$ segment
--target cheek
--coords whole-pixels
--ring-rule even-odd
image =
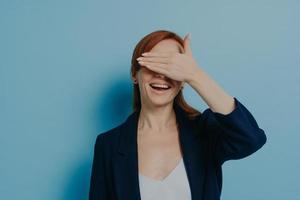
[[[178,90],[181,88],[182,82],[176,82],[173,84],[175,89]]]
[[[140,83],[146,83],[150,81],[152,77],[152,75],[146,71],[141,69],[139,75],[138,75]]]
[[[139,89],[141,93],[145,93],[147,89],[148,85],[148,81],[149,83],[148,79],[144,78],[146,77],[141,77],[141,79],[139,79]]]

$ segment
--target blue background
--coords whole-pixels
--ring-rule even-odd
[[[222,196],[224,200],[300,199],[299,191],[300,185],[299,132],[300,92],[298,86],[300,81],[299,58],[299,16],[300,2],[291,0],[213,1],[192,0],[186,1],[165,0],[135,1],[51,0],[47,1],[29,0],[25,1],[1,0],[0,5],[0,188],[0,199],[57,200],[74,200],[87,199],[94,143],[97,135],[123,122],[131,111],[131,99],[132,91],[129,72],[132,53],[136,44],[145,35],[160,28],[174,31],[182,37],[188,32],[192,32],[191,43],[193,54],[199,65],[215,79],[227,92],[236,97],[251,111],[261,128],[265,129],[268,139],[267,144],[255,154],[242,160],[229,161],[223,165],[224,178]],[[191,87],[186,87],[184,93],[188,102],[202,111],[208,107]]]

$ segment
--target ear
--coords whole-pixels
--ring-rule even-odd
[[[132,82],[135,84],[139,83],[137,82],[137,78],[133,76],[131,76]]]

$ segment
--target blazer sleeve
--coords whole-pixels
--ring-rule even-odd
[[[225,161],[233,159],[240,159],[250,155],[259,149],[265,144],[267,139],[264,130],[259,127],[256,121],[253,116],[247,108],[235,97],[234,98],[235,108],[231,113],[223,115],[222,113],[214,112],[209,108],[204,111],[203,114],[206,120],[205,128],[209,136],[213,138],[211,143],[213,152],[216,162],[222,165]]]
[[[94,147],[94,154],[91,173],[90,185],[89,196],[89,200],[107,200],[111,199],[109,195],[109,190],[107,182],[108,179],[106,171],[106,161],[104,157],[104,153],[103,136],[102,134],[99,134],[96,139],[96,141]]]

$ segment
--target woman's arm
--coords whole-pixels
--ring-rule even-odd
[[[208,74],[200,68],[196,68],[196,69],[192,75],[187,81],[187,82],[202,98],[207,104],[213,112],[217,112],[225,115],[233,111],[235,107],[234,101],[233,97],[226,93]]]
[[[214,145],[210,148],[214,151],[213,155],[218,163],[223,164],[226,160],[243,158],[253,153],[263,146],[266,142],[266,136],[263,130],[258,125],[252,114],[250,112],[240,101],[226,93],[217,83],[202,70],[199,67],[199,69],[192,78],[187,82],[191,85],[210,107],[203,112],[203,116],[206,130],[212,139],[211,145]]]
[[[230,160],[240,159],[250,155],[255,152],[259,149],[265,144],[267,139],[264,130],[259,127],[255,119],[248,109],[236,98],[234,98],[235,109],[230,113],[225,115],[220,113],[214,112],[209,108],[205,110],[202,114],[202,119],[204,123],[204,130],[207,134],[210,139],[209,148],[216,162],[222,165],[225,161]]]

